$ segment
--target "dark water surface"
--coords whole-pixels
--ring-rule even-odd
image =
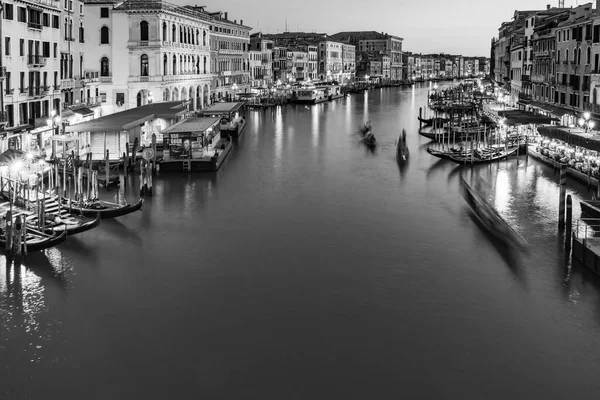
[[[112,398],[171,399],[194,398],[220,399],[397,398],[530,399],[595,398],[600,392],[600,279],[578,264],[569,269],[557,232],[558,180],[552,169],[524,157],[465,172],[464,176],[479,175],[489,183],[488,194],[500,211],[530,243],[531,252],[518,261],[494,245],[468,215],[458,189],[460,168],[426,154],[426,139],[417,135],[417,108],[426,102],[426,87],[378,90],[317,106],[295,106],[250,113],[248,127],[221,170],[214,174],[163,174],[155,181],[155,195],[147,200],[143,212],[104,222],[96,229],[68,239],[66,243],[43,254],[31,255],[17,271],[0,263],[0,398],[108,399]],[[408,132],[410,159],[405,168],[398,168],[393,145],[403,126]],[[380,144],[370,153],[354,134],[368,117]],[[582,185],[569,186],[573,198],[590,197]],[[135,185],[128,186],[128,201],[135,201]]]

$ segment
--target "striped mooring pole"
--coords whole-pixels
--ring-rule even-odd
[[[560,177],[559,212],[559,219],[558,224],[559,230],[563,230],[565,226],[565,204],[566,182],[566,164],[561,162],[560,171]]]

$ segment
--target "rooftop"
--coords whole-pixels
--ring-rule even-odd
[[[193,117],[179,122],[169,127],[162,132],[163,134],[172,133],[197,132],[205,132],[209,128],[217,124],[220,120],[220,118],[214,117]]]
[[[169,102],[163,102],[153,103],[108,115],[88,121],[64,127],[66,132],[112,132],[130,129],[138,125],[142,124],[155,118],[163,118],[168,119],[175,118],[187,112],[187,108],[184,107],[181,101],[171,101]]]
[[[347,40],[351,38],[356,38],[360,40],[385,40],[391,37],[398,39],[403,40],[403,38],[397,36],[382,32],[372,31],[346,31],[344,32],[340,32],[330,36],[333,38],[339,40]]]

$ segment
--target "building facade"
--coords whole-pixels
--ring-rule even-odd
[[[45,146],[50,136],[59,131],[60,123],[55,119],[60,117],[61,103],[59,69],[61,33],[61,4],[58,0],[32,1],[8,1],[3,2],[2,29],[2,74],[4,78],[2,85],[2,115],[3,129],[7,132],[0,138],[0,150],[4,151],[10,148],[26,150],[38,150]]]
[[[319,48],[319,52],[318,56],[319,62],[318,70],[320,79],[324,81],[336,81],[343,84],[343,43],[327,40],[323,40],[318,43]]]
[[[260,65],[257,61],[259,60],[254,61],[254,71],[253,76],[254,86],[261,86],[268,87],[273,84],[273,78],[272,74],[273,68],[273,48],[274,44],[272,40],[263,38],[262,32],[258,32],[250,36],[250,48],[252,52],[260,52]],[[252,55],[250,55],[251,64],[252,62]]]
[[[213,18],[210,22],[210,56],[213,69],[213,78],[211,88],[211,100],[215,101],[221,98],[226,98],[237,93],[248,92],[250,77],[248,55],[250,47],[250,32],[251,28],[243,25],[243,19],[238,24],[237,20],[229,21],[227,12],[217,12],[209,15]],[[188,7],[203,12],[204,7]]]

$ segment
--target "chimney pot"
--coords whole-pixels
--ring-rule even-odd
[[[243,25],[243,20],[240,20],[240,25]]]
[[[228,20],[228,12],[225,12],[224,15],[225,20]]]
[[[547,4],[547,9],[548,11],[551,7],[551,5],[549,4]]]

